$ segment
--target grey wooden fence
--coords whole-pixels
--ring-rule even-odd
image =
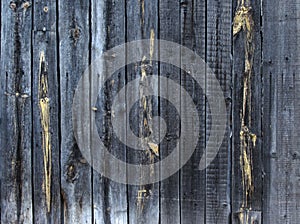
[[[0,151],[0,201],[0,223],[150,223],[184,223],[189,224],[209,223],[263,223],[267,224],[284,223],[300,223],[300,100],[299,96],[300,82],[299,32],[300,6],[299,0],[233,0],[38,0],[32,1],[16,0],[1,0],[1,31],[0,122],[1,126]],[[210,107],[204,92],[211,87],[208,79],[205,88],[201,90],[187,72],[165,63],[154,62],[145,69],[150,62],[146,61],[129,65],[118,71],[109,82],[105,83],[95,110],[99,133],[111,153],[132,163],[150,163],[167,156],[173,149],[180,136],[179,118],[170,104],[161,98],[144,99],[145,106],[137,106],[131,117],[131,127],[140,135],[152,131],[148,121],[155,115],[163,116],[169,132],[159,146],[154,145],[142,153],[136,154],[114,137],[109,116],[114,116],[110,110],[114,95],[130,80],[154,74],[168,77],[190,91],[198,110],[201,123],[198,145],[191,159],[175,174],[165,180],[144,186],[125,185],[114,182],[95,171],[81,153],[74,136],[72,122],[72,102],[77,83],[88,65],[103,52],[116,46],[130,41],[150,38],[169,40],[191,49],[204,59],[219,81],[224,94],[228,118],[225,136],[217,156],[205,170],[198,170],[199,160],[205,153],[206,140],[212,127]],[[126,105],[119,105],[119,112],[115,115],[125,117]],[[133,90],[143,98],[143,90],[145,83]],[[184,108],[184,101],[179,92],[174,92]],[[134,112],[143,115],[143,121],[136,120]],[[158,82],[155,91],[162,91]]]

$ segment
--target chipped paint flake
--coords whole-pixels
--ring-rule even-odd
[[[147,195],[147,190],[142,187],[138,192],[137,199],[137,205],[140,212],[142,212],[144,208],[144,204],[143,201],[144,199]]]
[[[42,146],[43,150],[44,172],[44,185],[46,196],[47,211],[50,212],[51,208],[51,174],[52,170],[51,145],[50,122],[50,100],[48,96],[48,80],[46,66],[45,55],[43,51],[40,54],[40,62],[39,85],[39,102],[40,112],[42,131]]]
[[[152,151],[156,156],[159,156],[159,146],[157,144],[149,142],[148,145]]]

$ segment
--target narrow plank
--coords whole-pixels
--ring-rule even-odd
[[[33,45],[33,76],[33,135],[33,173],[34,221],[36,223],[61,223],[61,196],[56,192],[60,192],[60,161],[59,124],[59,97],[57,63],[57,57],[56,12],[56,1],[51,1],[42,1],[34,2],[34,19],[33,23],[34,27],[32,43]],[[42,91],[44,85],[46,89]]]
[[[233,160],[232,194],[233,221],[237,222],[238,214],[242,214],[246,217],[250,210],[258,211],[258,215],[262,210],[262,179],[263,171],[261,155],[262,153],[262,137],[261,124],[262,100],[261,63],[261,47],[260,24],[260,2],[252,2],[248,5],[246,1],[244,6],[249,9],[249,13],[245,13],[240,20],[238,19],[243,6],[235,1],[235,7],[233,29],[234,34],[233,57],[234,81],[233,96],[234,94],[233,103],[233,149],[234,151],[232,160]],[[238,24],[246,21],[250,21],[251,25],[248,29],[244,27],[238,30]],[[251,141],[246,140],[246,147],[242,139],[251,137]],[[249,166],[251,170],[247,171],[247,164],[245,159],[249,160]],[[249,61],[249,72],[247,67],[246,67]],[[245,87],[249,89],[244,93]],[[248,134],[245,129],[249,130]]]
[[[135,85],[132,89],[128,90],[126,94],[127,100],[134,96],[139,96],[139,100],[133,108],[127,108],[127,113],[133,113],[128,122],[131,126],[134,133],[140,137],[145,139],[135,143],[135,147],[142,150],[136,150],[129,147],[127,151],[127,162],[137,164],[149,164],[154,163],[157,159],[157,155],[150,149],[149,144],[153,143],[151,138],[146,138],[155,128],[152,121],[153,115],[158,113],[158,103],[150,97],[145,97],[150,88],[156,93],[158,93],[158,84],[149,85],[148,80],[148,76],[153,75],[157,75],[157,64],[149,58],[141,58],[141,61],[127,66],[126,76],[128,82],[136,79],[140,79],[140,84]],[[152,39],[152,43],[158,36],[158,0],[130,0],[126,2],[126,41],[129,42],[134,40],[147,39]],[[136,186],[128,185],[128,189],[129,223],[159,223],[159,183]],[[143,52],[145,56],[149,55],[150,48],[145,50],[148,52]],[[130,53],[130,49],[128,49],[127,55]],[[137,175],[135,179],[141,179]],[[131,173],[127,175],[136,175]],[[157,55],[157,52],[152,53]]]
[[[41,31],[35,31],[33,35],[33,56],[35,63],[33,67],[33,124],[34,130],[33,134],[34,138],[33,172],[34,176],[33,180],[34,208],[34,222],[39,223],[60,223],[61,213],[61,204],[60,195],[56,192],[60,192],[60,163],[58,162],[60,159],[59,134],[59,119],[58,115],[59,111],[58,96],[59,98],[58,84],[56,40],[56,32],[49,31],[45,32]],[[45,84],[44,92],[42,89]]]
[[[160,223],[180,223],[180,171],[170,177],[160,182]],[[171,41],[180,44],[181,40],[180,31],[180,1],[173,2],[167,1],[159,1],[159,38],[165,40]],[[160,98],[160,106],[159,111],[160,115],[164,120],[167,127],[168,127],[166,135],[160,146],[160,157],[163,158],[173,151],[179,140],[179,115],[172,106],[172,103]],[[180,69],[165,63],[160,63],[159,72],[160,76],[166,77],[180,84]],[[180,92],[173,90],[173,94],[177,96],[178,102],[176,103],[180,104]],[[165,171],[161,168],[161,175],[163,175]],[[160,87],[159,92],[166,91]],[[180,161],[174,161],[174,163],[178,163]]]
[[[110,120],[112,115],[122,117],[124,122],[119,128],[123,128],[124,139],[126,139],[126,114],[125,95],[117,97],[121,102],[115,110],[111,113],[112,103],[116,95],[125,84],[125,68],[124,68],[107,80],[106,73],[102,73],[98,83],[101,89],[98,101],[96,105],[97,110],[96,115],[96,119],[99,135],[108,149],[113,155],[117,155],[119,159],[126,161],[126,145],[115,138],[113,128]],[[125,2],[120,0],[114,1],[103,1],[93,0],[92,3],[92,53],[92,62],[102,55],[101,53],[125,42]],[[118,224],[127,223],[127,186],[110,180],[102,176],[94,170],[93,175],[93,197],[94,223],[114,223]],[[126,176],[126,167],[120,167],[120,170],[125,171]],[[125,63],[125,51],[123,57]]]
[[[1,191],[2,187],[2,179],[3,175],[1,171],[3,170],[3,168],[1,164],[0,166],[0,224],[1,222],[1,217],[2,211],[1,213],[2,201],[2,194],[1,196],[2,189]],[[2,41],[2,37],[0,34],[0,61],[2,61],[2,56],[1,52],[2,44],[1,45]],[[2,86],[3,82],[3,80],[0,85],[1,86],[0,91],[0,94],[2,95],[4,94],[3,91],[1,93],[1,89],[2,90],[4,90],[3,85]],[[0,124],[2,124],[1,117],[2,119],[2,111],[0,108]],[[1,14],[2,8],[2,4],[0,4],[0,14],[3,15]],[[1,95],[0,97],[0,103],[2,104],[3,102]],[[0,15],[0,24],[2,24],[2,18]],[[2,165],[2,157],[0,157],[0,162]],[[0,138],[0,143],[1,141],[1,136]],[[1,30],[1,26],[0,28]]]
[[[299,81],[299,37],[299,26],[297,21],[299,18],[299,3],[293,0],[289,0],[284,3],[280,1],[263,1],[263,25],[262,29],[263,41],[263,67],[264,89],[264,116],[263,120],[264,144],[264,161],[266,174],[264,185],[264,200],[263,223],[296,223],[299,219],[299,152],[299,117],[298,113],[299,103],[298,95]]]
[[[188,91],[197,106],[200,124],[200,133],[194,133],[199,136],[197,148],[189,162],[182,168],[180,180],[181,210],[181,223],[205,223],[206,174],[204,170],[199,170],[199,162],[204,152],[206,139],[205,124],[206,117],[205,108],[205,86],[200,87],[189,75],[188,73],[182,70],[181,73],[181,87]],[[206,1],[200,0],[193,1],[189,0],[181,2],[181,44],[184,46],[189,48],[195,52],[205,61],[206,45],[206,38],[205,34],[206,28]],[[186,105],[187,101],[183,95],[181,95],[181,107],[183,111],[190,105]],[[182,68],[187,67],[192,67],[196,65],[190,63],[186,66],[182,61]],[[186,143],[182,142],[182,150],[184,150]],[[197,74],[198,76],[202,76],[205,80],[205,74]],[[193,125],[189,125],[187,129],[192,129]],[[184,132],[189,130],[180,130]]]
[[[0,64],[1,68],[1,88],[0,92],[1,112],[0,118],[1,126],[1,192],[1,223],[28,223],[32,222],[32,187],[31,183],[32,179],[32,150],[32,125],[31,76],[32,72],[31,67],[31,51],[32,9],[30,2],[16,1],[9,1],[3,0],[1,4],[1,60]]]
[[[60,84],[61,114],[61,190],[63,207],[63,219],[64,223],[92,223],[92,202],[91,167],[82,156],[74,137],[72,130],[72,104],[74,91],[81,76],[89,64],[90,27],[89,22],[89,14],[90,6],[89,1],[81,0],[73,1],[58,1],[59,13],[59,52]]]
[[[231,51],[232,43],[231,45],[232,35],[231,31],[232,13],[232,1],[226,0],[224,1],[207,1],[207,43],[206,41],[207,48],[206,61],[218,80],[223,91],[226,102],[228,118],[230,118],[231,108]],[[222,145],[219,150],[218,154],[206,170],[206,223],[225,223],[230,222],[230,162],[230,153],[231,149],[230,140],[230,131],[231,133],[230,119],[228,119],[227,130]],[[207,104],[206,136],[208,137],[210,134],[211,125],[209,104]],[[212,81],[207,78],[206,91],[212,93],[214,92],[214,88],[211,84]],[[206,158],[210,160],[211,159],[209,151],[206,154]]]

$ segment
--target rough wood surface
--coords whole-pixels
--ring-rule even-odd
[[[262,98],[261,65],[261,55],[260,14],[260,3],[252,1],[237,1],[234,6],[233,33],[233,114],[233,144],[233,152],[232,200],[233,222],[237,222],[238,218],[238,214],[244,214],[251,210],[261,212],[262,208],[262,185],[263,171],[261,155],[262,153],[262,132],[261,128]]]
[[[180,223],[181,214],[180,205],[180,174],[178,172],[167,179],[160,182],[160,217],[161,223]],[[171,41],[180,44],[180,26],[179,28],[180,20],[180,6],[179,1],[174,2],[168,1],[159,1],[159,38],[165,40]],[[160,145],[160,157],[163,157],[172,152],[179,138],[179,128],[178,124],[179,118],[169,102],[163,99],[160,99],[160,105],[159,109],[160,115],[165,121],[166,125],[168,128],[165,139]],[[170,65],[162,63],[160,62],[159,73],[162,76],[168,77],[180,84],[180,69]],[[173,92],[177,97],[178,101],[180,101],[180,92]],[[161,175],[163,175],[165,171],[161,168]],[[165,91],[164,89],[160,89],[160,91]],[[176,163],[180,161],[173,161]]]
[[[59,118],[58,87],[57,64],[56,37],[55,32],[49,31],[50,32],[34,31],[33,36],[34,49],[33,54],[34,61],[40,62],[33,66],[33,113],[34,117],[33,122],[34,130],[33,134],[34,144],[33,148],[34,152],[33,157],[33,176],[34,196],[35,222],[40,223],[60,223],[61,213],[60,180],[60,163],[55,162],[60,160],[59,127]]]
[[[1,127],[1,151],[1,223],[29,223],[33,220],[32,211],[33,207],[32,202],[32,139],[32,102],[31,98],[32,94],[31,82],[32,78],[31,55],[32,10],[30,5],[24,5],[23,1],[17,1],[13,2],[4,0],[1,3],[1,34],[1,99],[1,113],[0,117]]]
[[[196,81],[190,78],[188,72],[181,70],[181,86],[191,94],[198,111],[200,123],[200,130],[198,144],[193,155],[190,160],[180,171],[180,193],[181,223],[205,223],[205,213],[206,207],[205,203],[206,195],[206,170],[199,170],[199,163],[201,158],[205,152],[206,128],[205,119],[206,121],[206,109],[205,86],[199,86]],[[181,44],[196,52],[204,61],[206,52],[206,11],[206,2],[202,0],[189,1],[181,1],[180,14],[181,12],[181,28]],[[187,100],[182,94],[180,98],[182,111],[189,105],[186,105]],[[188,66],[196,66],[193,64],[185,64],[182,59],[181,67],[184,68]],[[183,140],[182,143],[181,150],[184,150],[186,144]],[[205,74],[196,74],[204,79],[206,79]],[[190,125],[186,128],[190,129],[195,128]],[[189,130],[180,130],[184,132]]]
[[[82,156],[74,137],[72,129],[72,105],[74,92],[78,82],[84,71],[88,68],[90,59],[90,12],[89,14],[90,6],[89,1],[81,0],[73,1],[59,1],[59,16],[58,20],[59,34],[59,66],[61,112],[61,193],[63,206],[62,207],[63,217],[64,223],[92,223],[92,171],[90,166]]]
[[[298,94],[299,88],[299,5],[298,1],[289,0],[284,3],[280,1],[263,1],[263,22],[262,26],[263,44],[263,68],[262,73],[264,88],[264,102],[263,119],[264,123],[263,127],[264,165],[265,170],[263,220],[264,223],[297,223],[299,219],[299,144],[299,116],[298,114],[299,102]]]
[[[7,223],[152,223],[264,223],[269,224],[298,223],[300,219],[299,204],[300,153],[299,149],[300,105],[298,91],[300,87],[299,68],[299,27],[300,5],[297,0],[265,0],[261,1],[247,0],[180,0],[176,1],[164,0],[103,0],[77,0],[71,1],[47,0],[1,0],[0,79],[0,223]],[[181,170],[165,180],[144,186],[133,186],[116,183],[98,173],[83,156],[74,137],[72,121],[72,106],[74,93],[80,78],[93,60],[99,57],[103,52],[126,42],[148,38],[151,45],[157,39],[169,40],[190,48],[203,58],[214,72],[223,91],[228,114],[227,127],[222,146],[210,165],[204,170],[197,169],[203,153],[209,161],[212,156],[209,151],[204,150],[212,128],[211,111],[205,93],[216,91],[210,79],[206,77],[206,87],[200,88],[188,73],[177,67],[152,60],[151,56],[121,69],[105,82],[106,74],[99,74],[99,94],[96,105],[91,105],[91,114],[95,115],[98,133],[108,150],[118,159],[136,164],[146,164],[157,162],[170,154],[178,142],[182,150],[186,142],[180,139],[182,133],[178,111],[166,99],[146,96],[150,88],[157,94],[167,90],[161,83],[165,77],[173,80],[190,93],[198,109],[200,124],[199,141],[194,154]],[[136,150],[121,142],[113,129],[111,120],[113,116],[123,117],[122,126],[127,127],[127,120],[137,137],[148,136],[134,145],[144,151]],[[135,79],[140,79],[139,83],[117,99],[121,102],[113,112],[111,106],[117,94],[126,84]],[[170,91],[183,111],[188,105],[184,95],[177,89]],[[159,131],[163,124],[167,126],[166,136],[158,146],[150,134]],[[125,175],[140,178],[137,174],[127,173],[127,168],[109,166],[111,161],[104,161],[108,169],[123,170]],[[134,95],[140,98],[132,108],[127,107],[128,98]],[[150,85],[148,81],[152,75],[161,75],[159,81]],[[162,175],[169,171],[161,167],[155,174]],[[166,124],[156,122],[153,118],[159,115]],[[87,89],[85,96],[89,99],[91,89]],[[125,127],[121,133],[128,141]],[[184,65],[184,58],[180,58],[182,67],[194,65]],[[124,62],[129,55],[124,53]],[[160,51],[151,53],[159,55]]]
[[[56,162],[60,160],[60,145],[59,110],[60,106],[59,101],[59,85],[57,52],[56,11],[56,1],[38,1],[32,6],[34,10],[34,15],[33,20],[34,30],[32,34],[33,54],[33,60],[34,62],[32,71],[33,77],[33,97],[33,137],[33,185],[34,223],[61,223],[61,207],[60,184],[60,163]]]
[[[111,106],[116,94],[124,87],[126,79],[125,74],[125,68],[123,68],[107,80],[106,73],[100,74],[99,85],[102,88],[96,105],[94,105],[97,109],[95,112],[97,125],[99,134],[104,140],[105,145],[112,154],[117,155],[119,159],[126,161],[126,145],[119,141],[116,141],[116,137],[112,131],[112,126],[110,120],[112,116],[122,117],[123,120],[122,127],[126,127],[126,111],[125,96],[120,96],[119,99],[122,103],[112,112]],[[103,52],[112,48],[125,42],[125,5],[124,1],[114,1],[114,3],[110,1],[103,1],[94,0],[92,3],[92,21],[96,21],[92,25],[92,48],[91,52],[92,56],[91,61],[97,60]],[[123,184],[116,183],[102,176],[93,170],[93,199],[94,223],[115,224],[128,223],[127,186]],[[117,168],[126,172],[126,166]],[[126,135],[126,129],[124,128],[122,134]],[[123,58],[125,63],[125,52]]]
[[[152,138],[147,138],[154,130],[153,119],[153,115],[158,113],[158,104],[152,98],[147,96],[147,92],[151,89],[157,94],[158,90],[158,83],[151,85],[148,81],[148,76],[157,74],[157,63],[153,61],[149,53],[150,49],[145,49],[144,55],[140,62],[128,65],[126,68],[126,73],[127,83],[137,78],[141,81],[131,89],[128,89],[126,94],[127,100],[134,95],[139,96],[139,99],[133,108],[127,108],[127,113],[134,111],[134,116],[129,116],[129,122],[134,133],[141,138],[147,137],[138,141],[135,146],[139,151],[128,147],[127,156],[127,161],[131,163],[140,164],[150,164],[157,161],[157,156],[148,145],[153,143]],[[126,6],[126,42],[142,39],[148,39],[153,42],[158,35],[158,1],[154,0],[128,0]],[[129,223],[159,223],[159,183],[138,186],[128,185],[128,203]],[[131,173],[127,175],[135,175],[135,179],[140,179],[140,176]],[[130,54],[131,49],[127,49],[127,54]],[[160,172],[156,170],[152,172]],[[157,52],[152,53],[157,55]]]
[[[213,161],[206,170],[206,223],[225,223],[230,221],[229,215],[231,211],[230,186],[231,164],[230,153],[231,151],[230,136],[231,129],[230,124],[231,102],[231,90],[232,86],[231,63],[232,34],[231,32],[232,20],[231,16],[232,12],[232,1],[227,0],[223,1],[207,1],[207,16],[206,41],[207,48],[206,57],[206,61],[208,65],[212,70],[217,78],[224,93],[224,97],[227,109],[228,119],[225,136],[222,145],[219,150],[217,157]],[[206,137],[210,136],[211,122],[209,105],[207,103],[206,112],[207,116],[206,121]],[[206,84],[206,92],[214,92],[214,86],[211,85],[212,81],[207,77]],[[207,159],[211,158],[209,152],[207,152]]]

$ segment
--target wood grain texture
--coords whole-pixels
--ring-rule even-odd
[[[126,96],[119,96],[120,103],[114,111],[111,109],[113,100],[116,100],[115,96],[125,85],[126,78],[125,75],[125,67],[117,72],[117,74],[113,74],[108,80],[107,74],[103,72],[100,76],[99,81],[99,85],[101,88],[98,101],[96,105],[96,120],[99,134],[105,145],[113,155],[117,155],[120,160],[126,161],[126,145],[115,138],[111,121],[111,116],[123,117],[123,122],[120,126],[123,130],[124,139],[126,139]],[[92,23],[92,62],[102,55],[103,52],[121,44],[125,43],[125,5],[124,1],[105,1],[103,2],[96,0],[92,2],[92,15],[91,19]],[[93,174],[93,199],[94,223],[117,224],[128,223],[127,194],[127,185],[114,182],[94,171]],[[114,172],[123,172],[126,177],[126,166],[123,167],[113,167]],[[125,52],[122,57],[125,63]],[[110,161],[104,161],[108,164]],[[112,167],[108,165],[107,167]]]
[[[268,224],[287,223],[298,223],[300,219],[299,205],[300,153],[299,148],[300,140],[300,100],[298,91],[300,87],[299,68],[299,29],[300,5],[297,0],[265,0],[261,1],[245,0],[181,0],[177,1],[159,0],[99,0],[50,1],[1,0],[0,81],[0,223],[133,223],[264,223]],[[198,170],[199,161],[205,152],[208,159],[212,156],[209,151],[204,151],[212,126],[210,106],[204,94],[216,91],[211,81],[206,75],[206,86],[201,88],[184,70],[171,65],[153,61],[151,55],[121,69],[106,81],[107,73],[99,74],[99,95],[95,106],[90,102],[91,88],[85,91],[84,99],[91,108],[90,114],[95,115],[98,134],[111,154],[121,160],[136,164],[146,164],[157,162],[170,154],[178,142],[183,150],[186,142],[179,140],[183,131],[180,126],[180,115],[170,101],[157,97],[145,97],[151,88],[158,94],[166,91],[165,85],[161,85],[163,78],[149,86],[148,78],[158,74],[181,85],[181,90],[187,90],[197,106],[200,122],[199,141],[194,154],[181,170],[161,182],[144,186],[123,185],[112,181],[96,172],[82,155],[74,137],[72,121],[72,106],[74,93],[80,78],[93,60],[99,57],[103,52],[126,42],[148,38],[151,44],[156,39],[169,40],[190,48],[203,58],[219,80],[227,108],[228,121],[223,143],[216,157],[205,171]],[[117,137],[111,121],[112,116],[122,117],[124,128],[128,124],[137,137],[148,137],[135,144],[144,151],[140,151],[130,148]],[[167,127],[167,134],[159,146],[149,134],[160,130],[164,124],[154,122],[155,115],[163,118]],[[176,99],[182,111],[189,105],[179,90],[171,90],[171,81],[166,88]],[[124,175],[140,178],[137,174],[129,174],[126,167],[112,167],[110,161],[103,161],[112,172],[124,171]],[[126,84],[135,79],[140,79],[139,83],[123,95],[116,95]],[[140,98],[132,108],[128,108],[128,99],[134,95]],[[112,102],[117,98],[121,103],[112,111]],[[182,67],[194,65],[185,64],[184,58],[179,57]],[[158,173],[163,174],[169,171],[162,166]],[[128,137],[125,128],[120,131],[124,138]],[[125,63],[130,49],[123,56]],[[148,55],[150,49],[145,49],[144,56]]]
[[[61,190],[63,206],[63,217],[64,223],[92,223],[92,194],[91,167],[82,156],[74,137],[73,133],[72,118],[72,105],[74,92],[80,77],[89,65],[90,45],[90,18],[89,14],[90,6],[89,2],[84,0],[78,0],[74,1],[58,1],[59,13],[59,61],[61,112]]]
[[[206,138],[205,136],[206,126],[205,122],[206,118],[206,107],[205,86],[200,87],[198,83],[190,77],[189,73],[181,69],[181,88],[189,92],[193,99],[198,111],[200,123],[200,133],[198,133],[198,144],[192,157],[191,158],[180,171],[180,181],[181,215],[181,223],[205,223],[206,183],[206,170],[199,170],[199,163],[202,156],[205,151],[205,145]],[[205,33],[206,29],[206,1],[201,0],[189,1],[181,1],[181,44],[197,53],[202,58],[203,62],[205,61],[206,49],[206,37]],[[185,110],[189,105],[186,104],[187,99],[181,94],[180,98],[181,102],[181,110]],[[182,58],[181,67],[184,68],[188,67],[193,68],[195,65],[190,62],[187,64],[184,63],[184,58]],[[182,140],[181,143],[181,150],[185,150],[186,141]],[[186,129],[194,129],[193,124],[189,124]],[[204,79],[205,79],[205,74],[196,74]],[[181,132],[186,132],[189,130],[181,130]],[[192,114],[191,116],[196,116]]]
[[[60,132],[59,121],[59,80],[57,68],[58,61],[56,19],[56,1],[38,1],[33,4],[34,12],[33,22],[34,28],[32,40],[33,48],[33,60],[34,62],[32,71],[33,79],[33,136],[33,175],[34,223],[61,223],[61,207],[60,184],[60,163],[56,162],[60,160],[60,141],[59,137]]]
[[[47,32],[37,31],[33,33],[33,41],[34,45],[33,54],[34,61],[40,62],[33,65],[33,116],[34,114],[33,124],[34,130],[33,135],[34,139],[33,171],[34,176],[33,180],[34,194],[34,220],[38,223],[60,223],[61,213],[60,180],[60,163],[55,162],[60,160],[59,127],[59,104],[58,100],[59,98],[57,68],[56,33],[52,31]]]
[[[261,26],[260,21],[260,2],[246,1],[244,6],[250,10],[246,13],[239,14],[243,11],[243,4],[240,2],[235,2],[234,8],[233,41],[233,109],[233,150],[232,202],[232,206],[233,214],[232,218],[234,222],[238,221],[238,214],[248,214],[248,210],[252,210],[261,212],[262,208],[262,185],[263,171],[261,155],[262,153],[262,134],[261,125],[262,119],[261,115],[262,111],[262,92],[261,69],[261,41],[260,30]],[[248,29],[245,25],[248,20],[251,25]],[[249,160],[249,165],[244,162]],[[240,23],[242,26],[238,29]],[[249,172],[247,171],[249,166],[250,168]]]
[[[262,29],[263,41],[263,70],[264,92],[264,108],[263,119],[265,123],[263,127],[264,137],[264,164],[265,169],[264,192],[265,198],[264,202],[263,219],[264,223],[296,223],[299,219],[299,177],[299,147],[298,143],[299,135],[299,117],[298,113],[299,101],[298,97],[299,77],[299,26],[297,21],[299,18],[299,2],[291,0],[284,3],[277,1],[263,1],[263,25]]]
[[[207,46],[206,61],[208,65],[212,70],[217,78],[224,93],[224,97],[227,108],[228,121],[225,134],[222,145],[219,150],[218,155],[206,170],[206,223],[225,223],[230,221],[231,204],[230,193],[230,180],[231,170],[230,172],[231,163],[230,155],[231,149],[230,137],[231,129],[230,123],[231,103],[232,73],[231,69],[232,27],[232,1],[226,1],[207,1],[207,34],[206,44]],[[206,136],[209,137],[211,123],[210,112],[208,104],[207,105],[206,132]],[[211,80],[207,77],[206,84],[206,91],[214,93],[214,88],[211,84]],[[207,152],[207,158],[211,158],[209,152]]]
[[[157,95],[158,91],[158,83],[149,84],[148,80],[148,76],[157,74],[158,66],[156,62],[152,61],[151,54],[149,54],[151,49],[146,49],[143,53],[145,57],[140,59],[142,61],[126,66],[126,73],[127,83],[135,79],[139,79],[140,83],[128,90],[126,94],[127,100],[134,95],[139,96],[139,100],[132,109],[127,107],[127,113],[133,114],[129,119],[129,123],[134,133],[142,139],[137,142],[135,146],[139,151],[128,147],[127,156],[127,162],[137,164],[150,164],[158,160],[157,156],[148,145],[154,142],[150,135],[154,130],[153,119],[153,115],[158,113],[158,103],[150,97],[146,96],[151,88]],[[149,39],[150,45],[158,35],[158,0],[128,0],[126,6],[126,41],[129,42],[134,40]],[[128,201],[129,223],[159,223],[159,183],[138,186],[128,185]],[[141,179],[139,175],[129,173],[137,179]],[[131,49],[127,49],[127,54],[130,54]],[[152,172],[159,172],[156,169]],[[157,55],[157,52],[152,53]],[[152,175],[158,175],[156,173]]]
[[[181,210],[180,209],[180,173],[178,172],[170,177],[160,182],[160,217],[161,223],[180,223]],[[180,31],[180,5],[179,1],[174,2],[166,1],[159,1],[159,38],[165,40],[171,41],[179,44],[181,40]],[[166,100],[160,99],[159,105],[160,103],[159,111],[160,115],[165,121],[166,125],[168,128],[164,141],[160,143],[160,157],[162,158],[172,152],[179,140],[179,117],[172,107],[172,104]],[[159,74],[170,79],[171,79],[180,84],[180,69],[171,65],[160,63],[159,68]],[[180,92],[173,90],[172,94],[176,95],[178,100],[177,104],[180,104]],[[163,175],[165,171],[161,168],[161,175]],[[160,88],[160,92],[167,90]],[[174,161],[174,163],[178,163],[180,161]]]
[[[31,74],[31,50],[32,10],[30,6],[24,7],[23,1],[16,1],[12,2],[3,0],[1,3],[1,22],[1,40],[1,97],[0,95],[1,109],[0,121],[1,123],[1,183],[1,223],[29,223],[33,220],[32,213],[32,184],[31,180],[32,176],[32,149],[32,104],[31,97],[32,93],[31,82],[32,79]]]

